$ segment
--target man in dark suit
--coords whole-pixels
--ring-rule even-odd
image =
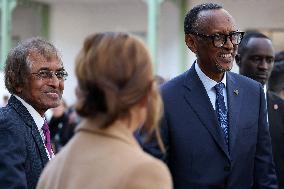
[[[219,5],[209,3],[198,5],[188,12],[184,20],[185,42],[189,49],[196,54],[197,59],[189,70],[163,85],[161,89],[164,105],[164,116],[161,122],[161,135],[167,151],[165,157],[161,152],[155,140],[150,141],[143,146],[146,151],[157,157],[164,159],[169,167],[173,177],[174,189],[221,189],[277,188],[277,182],[271,152],[271,145],[266,116],[265,99],[262,87],[259,83],[240,75],[230,72],[238,47],[244,32],[239,32],[231,15]]]
[[[270,76],[269,79],[268,83],[269,91],[271,91],[284,100],[284,60],[280,61],[276,61],[274,65]]]
[[[57,107],[60,103],[64,86],[64,81],[67,75],[58,52],[54,46],[43,39],[37,38],[31,38],[21,43],[10,51],[6,60],[5,75],[5,86],[12,95],[11,96],[6,107],[0,109],[0,188],[10,189],[15,188],[27,188],[31,189],[35,188],[41,172],[46,164],[54,155],[51,147],[49,130],[44,117],[44,113],[50,108]]]
[[[279,188],[284,189],[284,148],[283,144],[284,140],[284,101],[272,92],[267,91],[267,83],[274,65],[274,49],[271,41],[268,37],[261,33],[257,32],[247,32],[238,48],[238,54],[236,58],[236,61],[240,69],[240,74],[248,77],[256,81],[260,82],[263,86],[265,91],[268,111],[269,128],[271,137],[272,145],[272,150],[275,163],[275,167],[277,175]]]

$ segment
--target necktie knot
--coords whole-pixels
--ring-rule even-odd
[[[214,87],[218,95],[219,94],[223,94],[223,90],[225,87],[224,83],[220,82],[221,83],[216,84]]]

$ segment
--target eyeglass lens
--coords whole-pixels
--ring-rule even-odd
[[[68,75],[66,71],[59,71],[55,72],[46,70],[42,70],[42,71],[37,72],[39,73],[33,73],[37,75],[39,79],[52,79],[53,77],[54,74],[57,78],[57,79],[62,80],[66,80],[66,79]]]
[[[227,42],[228,38],[228,36],[230,40],[233,45],[238,45],[240,43],[242,36],[242,34],[240,33],[232,33],[227,35],[223,34],[220,34],[213,36],[213,40],[214,46],[219,47],[221,47]]]

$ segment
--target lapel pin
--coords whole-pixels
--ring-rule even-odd
[[[278,104],[274,104],[273,108],[275,109],[273,110],[277,110],[278,108]]]
[[[234,94],[237,95],[239,94],[239,92],[236,88],[236,90],[234,90]]]

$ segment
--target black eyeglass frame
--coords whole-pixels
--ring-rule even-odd
[[[210,38],[214,47],[220,48],[224,46],[224,45],[227,41],[228,37],[230,37],[230,40],[233,45],[237,45],[240,44],[241,41],[245,33],[246,32],[239,31],[235,31],[231,32],[228,34],[214,33],[216,34],[208,35],[192,31],[189,34],[195,35],[201,37],[206,38]],[[220,38],[224,41],[219,45],[221,46],[218,46],[214,43],[216,43],[215,41],[215,37],[217,36],[222,37],[223,35],[223,38]],[[238,42],[236,43],[233,42],[232,37],[232,36],[236,34],[239,34],[240,36],[240,38]]]
[[[68,74],[65,70],[55,71],[45,70],[41,70],[35,73],[31,73],[32,75],[36,75],[38,79],[42,80],[51,79],[52,79],[54,75],[55,75],[58,80],[61,81],[65,81],[67,79],[68,75]],[[60,75],[61,73],[61,77]],[[44,75],[45,74],[47,75]]]

